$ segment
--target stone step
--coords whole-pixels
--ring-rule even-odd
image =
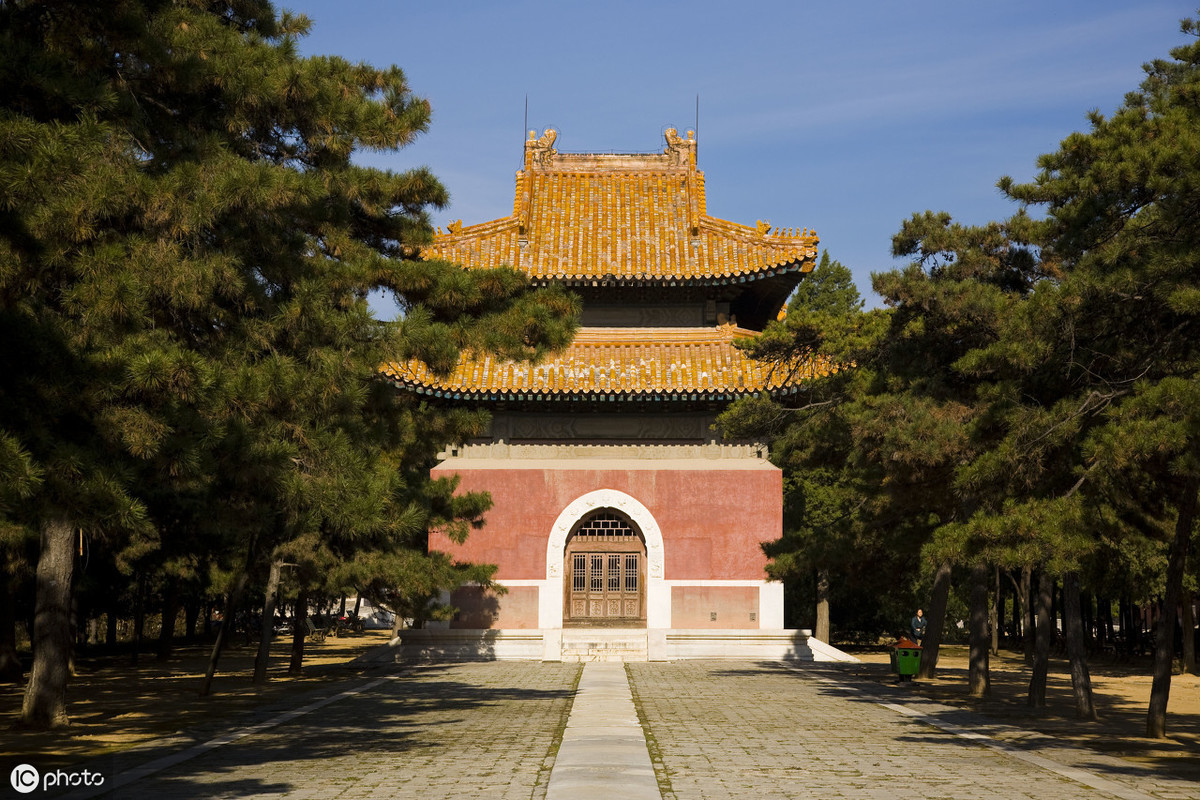
[[[648,646],[647,635],[644,630],[572,630],[568,629],[563,631],[561,653],[562,660],[568,662],[603,662],[648,661]]]
[[[564,653],[561,659],[562,663],[612,663],[645,662],[649,659],[645,653],[618,653],[605,652],[592,654],[568,654]]]

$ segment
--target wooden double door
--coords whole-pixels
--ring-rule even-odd
[[[614,513],[600,513],[587,518],[568,541],[565,556],[565,593],[564,624],[576,627],[597,626],[622,627],[639,627],[645,625],[645,546],[641,537],[626,520]]]

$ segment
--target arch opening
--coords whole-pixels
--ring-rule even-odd
[[[546,548],[546,577],[539,613],[540,628],[548,629],[563,628],[568,594],[564,572],[567,541],[582,521],[595,511],[606,510],[620,513],[639,534],[645,548],[644,584],[645,588],[645,628],[665,628],[670,626],[670,593],[664,582],[664,546],[662,532],[650,510],[633,496],[619,490],[605,488],[591,491],[579,496],[561,511],[551,529]]]
[[[563,627],[644,627],[646,623],[646,543],[642,533],[628,516],[612,508],[601,508],[585,515],[573,527],[567,539],[563,557]]]

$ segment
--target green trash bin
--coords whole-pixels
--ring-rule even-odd
[[[892,656],[892,666],[894,671],[899,674],[901,681],[910,680],[919,672],[922,647],[906,637],[902,637],[895,646]]]

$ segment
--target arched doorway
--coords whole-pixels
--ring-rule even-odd
[[[602,508],[585,515],[572,529],[564,550],[564,596],[563,613],[564,627],[644,627],[646,623],[646,542],[641,532],[627,516],[611,508]]]

